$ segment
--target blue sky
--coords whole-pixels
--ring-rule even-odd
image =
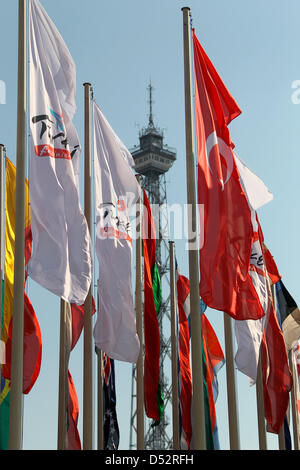
[[[208,2],[172,0],[111,0],[107,3],[96,0],[40,0],[58,28],[70,50],[77,67],[77,113],[74,121],[83,145],[83,82],[91,82],[97,102],[118,135],[130,149],[138,142],[138,131],[148,123],[148,101],[147,88],[150,78],[154,88],[154,122],[164,131],[166,144],[177,149],[177,161],[167,176],[168,202],[186,204],[184,98],[182,6],[190,6],[196,34],[242,111],[242,115],[230,124],[230,131],[238,154],[254,172],[262,178],[274,195],[274,200],[258,212],[266,242],[276,260],[286,286],[298,303],[300,299],[298,287],[299,246],[299,157],[300,105],[292,102],[293,82],[300,79],[300,61],[298,47],[300,37],[298,20],[300,12],[299,2],[291,0],[287,3],[277,0],[242,2],[235,0],[212,0]],[[29,280],[28,294],[34,306],[42,329],[43,345],[42,369],[36,385],[24,402],[24,449],[56,449],[57,429],[57,403],[59,332],[59,299]],[[0,104],[0,142],[5,144],[9,158],[15,163],[16,135],[17,52],[17,12],[18,2],[15,0],[1,4],[0,79],[6,86],[6,104]],[[237,372],[237,387],[241,449],[258,449],[255,388],[250,388],[246,377]],[[129,432],[131,379],[131,365],[117,362],[116,367],[118,412],[122,450],[129,447]],[[221,448],[229,449],[225,366],[219,373],[220,394],[217,404],[217,415]],[[72,353],[70,366],[82,411],[82,341]],[[176,254],[181,272],[188,276],[188,259],[184,240],[176,240]],[[223,313],[208,311],[208,316],[224,348]],[[268,448],[278,448],[277,436],[268,434]],[[82,432],[82,413],[78,429]]]

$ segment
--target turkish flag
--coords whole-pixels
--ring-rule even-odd
[[[202,243],[200,247],[200,295],[207,306],[227,313],[237,320],[254,319],[262,318],[264,313],[253,285],[249,273],[249,266],[254,233],[251,218],[251,213],[246,196],[242,188],[233,152],[233,146],[227,125],[242,112],[228,91],[195,35],[193,30],[194,60],[195,64],[195,102],[198,168],[198,205],[204,211],[200,229]]]

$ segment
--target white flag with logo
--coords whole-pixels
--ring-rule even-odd
[[[256,175],[235,155],[235,158],[242,186],[248,201],[251,212],[252,223],[254,232],[254,237],[251,254],[249,269],[249,273],[254,287],[257,293],[259,301],[265,313],[264,317],[258,320],[251,320],[235,321],[234,324],[237,343],[237,350],[235,358],[237,369],[249,377],[252,384],[256,382],[257,372],[261,342],[270,307],[270,289],[266,267],[264,261],[261,244],[258,233],[258,225],[256,217],[256,210],[268,203],[273,199],[273,195],[265,185],[263,181]]]
[[[60,34],[38,0],[30,0],[29,5],[30,80],[30,116],[31,146],[29,162],[29,186],[30,190],[33,245],[32,257],[28,266],[28,272],[31,278],[56,295],[71,303],[83,304],[90,288],[92,271],[91,242],[86,220],[80,206],[78,181],[79,161],[81,150],[77,132],[72,122],[76,109],[75,97],[76,91],[76,69],[72,58]]]
[[[110,358],[128,362],[136,362],[139,354],[140,345],[136,330],[135,313],[133,304],[131,267],[132,257],[132,239],[129,215],[132,208],[138,200],[140,193],[140,189],[131,167],[133,163],[132,156],[113,130],[98,106],[94,102],[94,161],[96,204],[97,217],[96,222],[96,252],[99,264],[99,279],[98,284],[99,306],[98,316],[94,329],[94,338],[97,347],[105,352]]]

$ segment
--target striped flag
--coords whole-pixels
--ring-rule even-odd
[[[13,296],[14,275],[15,213],[16,169],[12,162],[7,157],[6,161],[5,180],[5,259],[3,289],[3,316],[2,323],[1,338],[5,346],[5,360],[2,365],[1,382],[0,409],[0,449],[8,449],[8,429],[10,394],[11,364],[12,328]],[[24,337],[23,382],[23,393],[28,394],[34,385],[39,375],[41,365],[42,349],[42,343],[40,327],[32,305],[28,296],[24,290]],[[25,248],[24,252],[25,266],[26,267],[31,255],[31,231],[30,202],[28,186],[28,179],[25,182]]]
[[[300,311],[295,301],[289,292],[286,288],[281,279],[275,285],[276,289],[277,307],[280,322],[287,350],[291,350],[293,346],[300,338]]]
[[[143,240],[144,254],[144,339],[145,345],[144,368],[144,399],[146,415],[151,418],[158,424],[162,416],[164,409],[164,404],[159,376],[160,348],[160,335],[158,319],[161,302],[161,287],[160,278],[156,261],[156,244],[154,223],[150,205],[146,192],[144,192]]]

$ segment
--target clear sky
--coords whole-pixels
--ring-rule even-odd
[[[190,6],[196,34],[242,111],[242,115],[230,124],[230,131],[238,154],[255,173],[261,177],[274,195],[274,200],[258,212],[266,242],[276,261],[286,286],[296,301],[300,303],[299,280],[299,161],[300,106],[292,86],[296,80],[300,80],[299,31],[300,3],[296,0],[285,2],[274,0],[243,2],[236,0],[212,0],[205,2],[194,0],[111,0],[107,2],[96,0],[41,0],[42,4],[58,28],[70,50],[77,67],[77,113],[74,121],[83,146],[84,82],[91,82],[97,102],[122,141],[130,148],[138,143],[138,131],[148,123],[148,101],[147,88],[150,78],[154,89],[154,123],[164,131],[166,144],[177,149],[177,161],[167,176],[168,203],[186,204],[185,167],[185,140],[182,6]],[[41,372],[34,388],[24,400],[24,449],[57,449],[57,409],[60,300],[30,280],[27,291],[35,309],[42,330],[43,352]],[[5,105],[0,95],[0,142],[6,146],[9,157],[15,162],[16,140],[17,38],[18,2],[1,0],[0,80],[6,85]],[[242,449],[258,449],[255,388],[250,388],[246,377],[237,371],[237,393],[239,405],[239,430]],[[132,365],[116,362],[116,369],[118,414],[122,449],[128,449]],[[217,416],[221,448],[229,449],[226,383],[226,372],[224,366],[219,375],[219,398],[217,404]],[[70,369],[78,393],[80,408],[79,430],[82,435],[82,340],[71,354]],[[181,272],[188,276],[188,258],[184,240],[175,240],[178,263]],[[224,349],[223,313],[210,310],[207,314]],[[278,437],[268,434],[268,447],[278,449]]]

